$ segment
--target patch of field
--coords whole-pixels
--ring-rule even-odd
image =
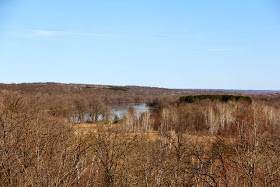
[[[82,123],[78,124],[74,124],[73,127],[75,131],[75,134],[78,135],[85,135],[91,133],[96,133],[99,128],[108,128],[109,126],[108,124],[100,123]]]
[[[76,136],[77,135],[85,135],[91,133],[97,133],[98,129],[105,128],[117,128],[120,126],[115,124],[97,123],[81,123],[79,124],[74,124],[74,128]],[[191,143],[202,144],[200,145],[210,146],[214,144],[217,140],[217,136],[203,135],[202,135],[185,134],[184,136],[187,141]],[[141,136],[148,141],[154,142],[160,139],[161,137],[158,131],[143,131],[139,132],[130,132],[132,136],[137,135]],[[176,139],[177,138],[173,136],[171,132],[167,132],[166,134],[166,138],[172,138]]]

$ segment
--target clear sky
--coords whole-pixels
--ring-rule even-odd
[[[269,89],[280,90],[280,0],[274,0],[78,0],[0,0],[0,82],[8,83],[33,82],[54,82],[104,84],[117,85],[136,85],[175,88],[252,89]]]

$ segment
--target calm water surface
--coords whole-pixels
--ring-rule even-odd
[[[142,114],[140,113],[147,112],[148,112],[152,109],[144,103],[139,104],[135,104],[131,103],[133,104],[120,104],[111,106],[111,114],[113,118],[116,115],[120,118],[128,112],[129,107],[134,107],[134,108],[136,112],[136,114],[138,117]]]
[[[110,118],[113,120],[116,114],[119,118],[121,118],[126,114],[127,114],[129,108],[132,107],[134,108],[136,113],[137,117],[140,117],[141,114],[145,112],[149,112],[151,109],[152,108],[148,106],[144,103],[136,104],[131,103],[133,104],[122,104],[114,105],[110,106],[111,109],[110,114]],[[89,114],[86,114],[84,118],[85,121],[91,121]],[[75,122],[79,122],[77,117],[72,117],[70,120],[70,121]],[[103,116],[101,115],[98,116],[98,121],[102,121],[103,120]]]

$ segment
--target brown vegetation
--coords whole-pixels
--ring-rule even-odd
[[[151,101],[155,109],[154,113],[144,113],[138,118],[135,113],[132,107],[124,117],[115,123],[111,123],[109,116],[108,100],[104,99],[102,95],[64,93],[55,94],[51,87],[48,93],[23,91],[8,89],[0,91],[0,186],[280,186],[280,140],[279,136],[280,112],[277,97],[269,95],[267,100],[264,96],[255,96],[252,104],[230,101],[226,103],[217,101],[204,100],[193,103],[179,103],[171,96],[166,98],[162,97]],[[104,92],[118,92],[127,93],[131,91],[104,89]],[[99,115],[103,118],[103,122],[97,122]]]

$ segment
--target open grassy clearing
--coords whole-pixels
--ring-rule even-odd
[[[94,133],[93,134],[98,132],[98,130],[118,129],[122,129],[120,124],[108,124],[101,122],[97,123],[87,123],[73,124],[74,129],[76,135],[83,135],[85,136],[89,134]],[[207,146],[212,145],[217,141],[218,136],[204,135],[199,135],[189,134],[185,133],[184,136],[188,142],[193,142]],[[128,132],[132,137],[137,135],[138,136],[142,136],[146,138],[144,140],[153,142],[161,139],[161,135],[158,131],[154,131],[150,130],[152,131],[138,132]],[[174,136],[169,130],[165,135],[171,138]],[[227,142],[229,143],[233,141],[233,139],[231,139],[227,138]]]

